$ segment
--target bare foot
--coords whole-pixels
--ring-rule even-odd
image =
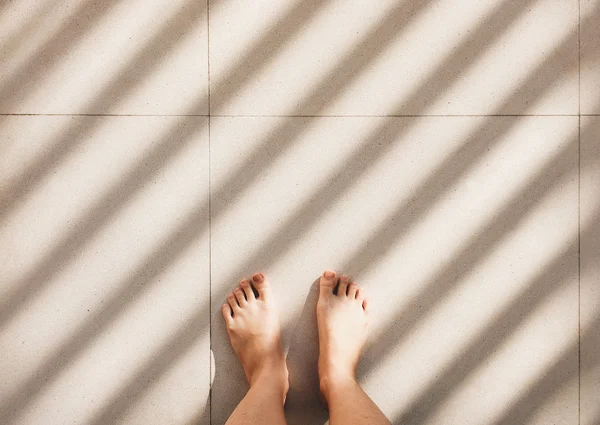
[[[271,297],[269,284],[262,273],[256,273],[251,280],[245,279],[241,281],[239,286],[227,298],[228,304],[222,305],[222,311],[231,343],[244,369],[248,381],[251,386],[260,381],[260,385],[268,385],[273,384],[282,390],[284,401],[288,388],[288,373],[284,355],[281,344],[281,335],[278,312]],[[259,297],[256,297],[252,287],[254,287]]]
[[[335,272],[326,270],[320,279],[320,292],[317,307],[317,315],[319,339],[319,355],[318,368],[321,390],[326,399],[328,399],[328,391],[334,384],[347,382],[352,383],[356,382],[355,373],[356,367],[367,336],[367,301],[364,297],[363,290],[346,275],[341,276],[338,283]]]

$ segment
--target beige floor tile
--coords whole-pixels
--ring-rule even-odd
[[[206,117],[123,117],[16,116],[3,118],[0,127],[0,182],[0,260],[3,265],[0,274],[0,424],[134,424],[163,423],[187,425],[191,420],[208,425],[207,403],[210,383],[208,249],[208,134]]]
[[[220,305],[239,279],[260,269],[270,276],[281,305],[291,384],[287,405],[289,424],[323,423],[328,416],[317,399],[315,305],[314,282],[326,267],[347,272],[367,288],[373,306],[371,337],[358,376],[371,396],[395,423],[536,424],[577,424],[577,380],[578,292],[577,273],[578,117],[284,118],[220,117],[211,120],[211,223],[212,347],[215,363],[212,392],[212,424],[223,424],[247,388],[223,327]]]
[[[211,1],[210,33],[211,109],[212,114],[241,115],[323,115],[518,114],[576,114],[578,109],[578,2],[574,0],[476,1],[385,0],[376,4],[359,0],[252,2],[234,0],[226,2]]]
[[[600,19],[599,15],[600,7],[600,0],[582,0],[581,3],[581,108],[581,114],[600,114]]]
[[[206,3],[186,0],[120,1],[62,0],[57,2],[8,2],[0,12],[0,113],[55,114],[207,114],[208,62]]]
[[[581,305],[581,331],[582,335],[581,346],[581,425],[596,425],[600,419],[600,260],[600,117],[582,117],[581,152]]]

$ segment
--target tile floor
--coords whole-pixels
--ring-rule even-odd
[[[325,424],[328,414],[317,398],[314,280],[326,267],[346,272],[367,288],[373,307],[370,340],[358,372],[361,383],[394,424],[533,424],[598,425],[600,421],[600,112],[600,0],[437,0],[293,0],[127,1],[62,0],[55,2],[0,2],[0,424],[223,424],[247,388],[224,331],[219,306],[238,280],[259,269],[271,277],[281,304],[291,387],[286,407],[289,424]]]

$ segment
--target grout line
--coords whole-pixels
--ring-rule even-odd
[[[252,118],[320,118],[318,117],[327,118],[395,118],[428,117],[577,117],[581,115],[578,113],[574,114],[426,114],[386,115],[324,115],[267,115],[221,114],[211,114],[210,117]]]
[[[600,113],[596,114],[503,114],[434,114],[376,115],[328,115],[324,114],[320,115],[255,115],[233,114],[211,114],[209,105],[209,114],[184,114],[180,115],[174,114],[80,114],[76,113],[72,114],[39,114],[17,113],[0,113],[0,116],[67,116],[100,117],[220,117],[243,118],[336,118],[386,118],[449,117],[559,117],[600,116]],[[208,97],[210,103],[210,86],[208,89]]]
[[[209,368],[209,392],[208,399],[209,405],[208,410],[209,425],[212,425],[212,378],[213,374],[212,357],[212,270],[212,229],[211,216],[212,218],[211,201],[212,194],[211,191],[211,107],[210,56],[210,0],[206,0],[207,38],[207,93],[208,115],[208,123],[207,127],[208,137],[208,200],[207,204],[208,208],[208,259],[209,265],[208,270],[209,292],[209,301],[208,305],[209,315]]]
[[[578,424],[581,425],[581,116],[579,120],[578,155],[578,206],[577,210],[578,218],[577,222],[578,224],[578,372]]]
[[[581,425],[581,0],[578,3],[578,96],[578,112],[579,116],[578,121],[578,205],[577,211],[578,235],[578,310],[578,425]]]
[[[578,114],[581,115],[581,0],[579,0],[578,3]]]
[[[0,116],[73,116],[96,117],[208,117],[208,114],[184,114],[180,115],[176,114],[83,114],[79,113],[69,114],[39,114],[17,113],[6,113],[4,114],[0,113]]]

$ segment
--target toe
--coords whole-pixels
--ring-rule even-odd
[[[245,279],[240,282],[240,286],[243,291],[245,295],[246,300],[249,302],[255,300],[255,297],[248,279]]]
[[[355,300],[356,299],[360,301],[364,300],[365,298],[364,294],[364,290],[363,289],[359,287],[356,292],[355,296]]]
[[[321,294],[332,294],[337,282],[336,281],[336,272],[328,270],[324,272],[320,279],[319,283],[320,289]]]
[[[230,294],[227,299],[229,305],[234,313],[240,310],[240,308],[237,301],[236,300],[236,296],[235,298],[234,294]]]
[[[243,307],[247,302],[245,298],[244,294],[241,288],[239,287],[238,287],[234,289],[233,293],[240,307]]]
[[[270,290],[269,289],[269,285],[263,273],[257,273],[252,276],[252,285],[256,288],[258,295],[260,299],[264,300],[268,299]]]
[[[358,285],[356,283],[352,282],[348,285],[348,292],[347,290],[348,296],[348,297],[352,299],[356,299],[356,294],[358,293],[359,289]]]
[[[232,314],[233,314],[232,310],[229,304],[223,304],[222,307],[222,311],[225,322],[228,327],[231,326],[232,322],[233,322],[233,318]]]
[[[337,295],[343,297],[347,295],[347,290],[349,283],[350,285],[350,280],[349,276],[343,274],[340,278],[339,286],[338,288]]]

